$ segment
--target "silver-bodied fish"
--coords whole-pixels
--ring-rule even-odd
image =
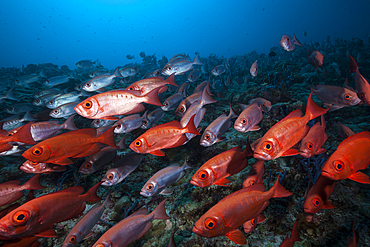
[[[117,121],[113,126],[114,128],[115,126],[114,133],[118,134],[123,133],[127,133],[132,131],[141,127],[144,121],[147,121],[147,111],[141,116],[141,118],[139,114],[134,114],[123,118]]]
[[[19,119],[12,119],[4,121],[3,120],[1,126],[3,130],[9,131],[18,127],[24,125],[24,122],[29,121],[35,121],[38,119],[35,119],[29,111],[27,111],[23,118]]]
[[[32,104],[26,103],[15,103],[17,104],[13,104],[5,109],[5,111],[11,114],[16,114],[26,112],[32,110],[33,108]]]
[[[136,67],[126,67],[121,69],[120,68],[119,74],[120,72],[120,75],[124,78],[132,76],[135,76],[139,71],[140,70]]]
[[[66,170],[67,169],[66,166],[54,165],[56,164],[43,163],[33,162],[29,160],[27,160],[21,165],[19,169],[24,172],[29,173],[43,173],[48,174],[52,172],[62,172]]]
[[[211,73],[215,76],[218,76],[226,72],[226,67],[222,64],[220,65],[218,65],[212,69]]]
[[[47,103],[56,98],[56,97],[61,95],[60,93],[56,94],[54,93],[50,93],[52,94],[47,94],[39,97],[35,99],[32,103],[33,105],[38,106],[45,106]]]
[[[90,60],[81,60],[76,63],[76,66],[80,68],[89,68],[93,66],[93,65],[97,66],[101,65],[99,59],[98,59],[93,62]]]
[[[112,125],[117,121],[113,120],[108,120],[100,119],[96,119],[91,123],[91,127],[96,128],[104,127],[105,126],[110,126]]]
[[[193,65],[201,65],[203,64],[200,60],[198,55],[197,54],[193,61],[191,61],[187,59],[180,58],[175,60],[171,63],[166,65],[163,69],[161,73],[164,75],[170,75],[174,73],[175,73],[175,75],[183,74],[184,73],[191,70],[193,67]]]
[[[82,88],[84,90],[88,92],[92,92],[108,86],[113,84],[116,80],[116,78],[120,78],[122,77],[119,71],[119,68],[121,67],[117,67],[112,75],[101,75],[93,78],[88,81]]]
[[[15,81],[15,85],[20,86],[27,86],[32,83],[40,81],[40,79],[44,78],[46,77],[43,72],[42,70],[39,74],[30,74],[21,76],[16,78]]]
[[[156,108],[158,109],[154,110],[147,115],[147,120],[143,122],[142,126],[140,127],[143,129],[149,129],[154,126],[156,125],[156,123],[164,117],[165,113],[161,108]]]
[[[63,75],[59,76],[55,76],[48,79],[44,81],[44,85],[51,87],[62,84],[69,82],[70,79],[74,79],[75,77],[72,75]]]
[[[259,130],[260,128],[257,124],[262,121],[263,117],[263,110],[261,106],[256,103],[253,103],[245,108],[236,120],[234,124],[234,128],[238,131],[240,132],[255,131]]]
[[[201,77],[202,73],[200,70],[196,69],[192,71],[191,71],[188,76],[187,79],[190,82],[194,82],[196,81]]]
[[[87,93],[83,92],[72,92],[64,94],[58,96],[51,100],[46,104],[46,107],[50,109],[54,109],[64,104],[72,102],[77,102],[80,97],[84,97],[89,96]]]
[[[50,116],[54,118],[67,118],[71,115],[76,113],[76,110],[75,112],[74,107],[79,103],[73,102],[69,103],[67,103],[60,106],[51,111],[49,115]]]

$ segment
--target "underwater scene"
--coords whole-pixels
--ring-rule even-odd
[[[370,3],[366,1],[263,1],[148,1],[121,1],[115,0],[36,2],[25,1],[0,3],[3,54],[0,60],[0,246],[15,247],[59,246],[110,247],[152,247],[305,246],[370,246],[370,83],[370,21],[366,18]]]

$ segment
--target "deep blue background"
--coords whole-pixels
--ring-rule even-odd
[[[127,54],[135,55],[136,59],[140,59],[138,54],[142,51],[149,55],[155,53],[159,58],[163,55],[170,57],[175,54],[185,52],[192,57],[195,51],[199,51],[201,56],[207,56],[211,53],[227,57],[244,54],[253,51],[268,53],[270,48],[277,45],[283,34],[291,35],[295,33],[301,42],[322,41],[328,34],[333,39],[338,36],[344,39],[360,38],[368,42],[367,34],[370,30],[370,1],[366,0],[301,0],[297,1],[285,0],[266,1],[260,0],[237,0],[233,1],[203,0],[156,0],[136,0],[132,1],[116,0],[58,0],[54,1],[44,0],[32,1],[28,0],[18,1],[0,1],[0,41],[1,47],[0,66],[4,67],[19,66],[23,64],[49,62],[60,65],[66,64],[72,69],[76,68],[75,63],[82,59],[99,59],[104,66],[111,68],[131,62],[125,58]],[[307,36],[303,37],[303,31],[307,32]]]

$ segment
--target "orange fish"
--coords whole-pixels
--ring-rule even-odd
[[[165,80],[164,81],[162,77],[156,77],[146,78],[135,82],[126,88],[125,90],[137,90],[141,92],[141,95],[144,95],[152,91],[157,88],[160,88],[159,93],[164,93],[167,89],[166,83],[174,86],[178,86],[175,82],[175,73],[173,73]]]
[[[317,155],[326,152],[326,149],[322,148],[321,146],[325,143],[328,138],[328,134],[325,133],[325,131],[326,123],[323,114],[321,117],[321,125],[318,121],[314,126],[312,126],[307,134],[302,140],[300,143],[299,148],[299,155],[306,158],[309,158],[315,155]]]
[[[261,139],[254,146],[254,157],[257,159],[266,160],[270,160],[275,159],[279,157],[296,155],[300,152],[296,149],[291,148],[296,144],[308,133],[309,129],[307,125],[308,121],[322,115],[328,111],[328,109],[324,109],[318,106],[313,102],[312,97],[312,91],[308,98],[306,110],[306,114],[301,118],[302,113],[299,109],[292,112],[287,116],[269,129]]]
[[[353,235],[353,237],[349,237],[347,247],[357,247],[357,246],[359,239],[359,233],[358,231],[354,229],[355,219],[353,219],[352,225],[351,227]]]
[[[161,88],[157,88],[142,96],[141,91],[131,90],[115,90],[109,91],[92,96],[83,101],[77,105],[74,109],[78,114],[84,117],[92,119],[118,120],[119,118],[113,116],[115,115],[134,114],[145,110],[145,107],[140,103],[144,103],[153,104],[159,106],[163,106],[158,97],[158,92]]]
[[[240,226],[257,215],[268,200],[272,198],[286,197],[292,195],[292,193],[284,189],[280,184],[278,178],[273,187],[268,191],[264,192],[256,190],[252,190],[254,186],[258,186],[258,184],[242,189],[231,194],[224,198],[220,201],[203,215],[202,215],[193,228],[193,232],[201,236],[207,237],[209,238],[224,235],[232,241],[238,244],[246,244],[247,242],[245,237],[238,228]]]
[[[96,192],[101,183],[100,181],[99,183],[92,187],[87,193],[83,194],[84,189],[80,186],[75,186],[59,191],[47,194],[31,200],[12,211],[2,218],[0,220],[0,236],[11,238],[16,238],[26,236],[55,237],[56,233],[51,227],[56,223],[62,222],[76,217],[81,214],[85,209],[85,201],[99,201],[100,199],[96,194]]]
[[[40,174],[38,174],[34,176],[24,184],[20,185],[21,181],[19,180],[14,180],[10,181],[0,184],[0,206],[7,205],[11,203],[16,201],[24,196],[23,190],[31,190],[42,189],[46,188],[42,186],[39,182],[39,180]]]
[[[144,133],[131,143],[129,147],[134,151],[138,153],[149,153],[158,156],[163,156],[165,155],[161,149],[165,149],[172,148],[180,146],[186,142],[187,140],[185,133],[190,133],[200,135],[194,124],[194,119],[195,115],[193,115],[188,124],[183,128],[178,121],[174,121],[159,125],[151,128]]]
[[[190,183],[196,186],[203,187],[214,185],[227,186],[230,181],[226,178],[234,174],[238,173],[248,166],[248,160],[244,158],[254,155],[250,147],[249,143],[248,141],[246,147],[243,152],[240,147],[235,147],[219,154],[210,159],[205,163],[196,171],[191,180]]]
[[[25,158],[34,162],[50,163],[62,165],[66,165],[74,163],[69,158],[76,158],[85,157],[96,153],[101,150],[97,143],[103,143],[113,147],[118,148],[115,144],[114,139],[114,128],[109,129],[99,136],[96,135],[96,129],[89,128],[67,132],[62,134],[45,140],[37,144],[25,151],[22,155]]]
[[[36,143],[32,137],[31,132],[31,126],[32,122],[31,122],[29,123],[28,123],[22,127],[15,133],[8,134],[8,132],[4,130],[0,130],[0,153],[12,149],[13,146],[9,143],[12,142],[20,142],[28,144],[34,144]]]
[[[370,85],[368,81],[360,74],[357,63],[353,57],[349,55],[350,59],[350,71],[351,73],[355,73],[354,76],[355,84],[358,97],[368,106],[370,106]]]
[[[263,183],[264,167],[264,161],[262,160],[257,160],[253,165],[248,173],[246,178],[243,182],[243,188],[251,186],[258,183]]]
[[[288,234],[281,244],[280,247],[293,247],[294,242],[301,241],[303,241],[302,240],[299,235],[297,228],[298,221],[296,221],[293,226],[293,228],[292,233],[290,238],[289,239]]]
[[[358,170],[364,170],[369,166],[370,162],[370,131],[364,131],[351,136],[347,138],[339,144],[337,149],[328,159],[323,166],[321,174],[326,177],[333,180],[342,180],[347,178],[353,180],[357,182],[363,183],[370,184],[370,181],[368,176]]]

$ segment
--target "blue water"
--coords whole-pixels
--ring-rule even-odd
[[[245,54],[254,50],[260,53],[268,53],[270,48],[277,45],[283,34],[291,35],[295,33],[302,43],[321,42],[326,36],[337,37],[350,40],[354,37],[365,39],[370,26],[368,11],[370,7],[370,1],[362,0],[351,1],[340,0],[312,1],[304,0],[296,1],[288,0],[272,1],[250,0],[223,1],[195,0],[164,1],[142,0],[127,1],[123,0],[62,0],[52,1],[40,0],[36,1],[20,0],[18,1],[1,1],[0,6],[1,51],[0,66],[7,67],[50,62],[61,66],[65,64],[72,69],[76,68],[75,63],[82,59],[99,59],[104,67],[111,68],[134,61],[126,59],[127,54],[134,55],[139,62],[139,53],[143,51],[148,55],[155,54],[159,59],[163,55],[170,57],[175,54],[185,52],[192,56],[196,50],[202,56],[207,56],[212,53],[226,57]],[[305,30],[307,36],[302,35]]]

